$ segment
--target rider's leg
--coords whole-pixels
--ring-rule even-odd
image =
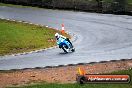
[[[68,39],[70,38],[66,38],[66,40],[71,44],[72,48],[73,46],[70,40]]]

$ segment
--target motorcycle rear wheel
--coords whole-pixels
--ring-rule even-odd
[[[74,48],[70,51],[75,52],[75,48]]]

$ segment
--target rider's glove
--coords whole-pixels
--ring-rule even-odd
[[[61,46],[58,47],[61,48]]]

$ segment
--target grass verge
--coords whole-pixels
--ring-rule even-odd
[[[26,86],[16,87],[7,87],[10,88],[132,88],[132,82],[128,83],[130,84],[86,84],[80,85],[75,83],[73,84],[66,84],[52,83],[44,83],[34,84]],[[132,69],[128,69],[130,70],[124,70],[111,73],[109,74],[129,74],[132,80]]]
[[[27,51],[26,52],[38,49],[51,47],[52,46],[56,45],[56,43],[54,42],[49,41],[50,39],[54,39],[54,34],[59,31],[52,29],[51,29],[44,27],[28,24],[21,23],[17,22],[9,21],[0,19],[0,56],[7,54],[18,53],[23,52]]]
[[[127,3],[131,4],[132,2],[132,0],[126,0],[127,2]]]
[[[30,7],[32,6],[28,6],[18,5],[10,4],[0,3],[0,6],[4,6],[13,7],[20,7],[24,8],[25,6],[25,8]]]

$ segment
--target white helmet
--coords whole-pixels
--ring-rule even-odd
[[[59,33],[56,33],[55,36],[57,38],[59,38],[60,34],[59,36]]]

